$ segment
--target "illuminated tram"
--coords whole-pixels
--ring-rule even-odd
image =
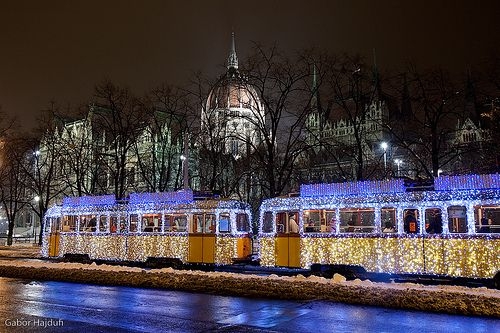
[[[192,190],[183,190],[178,192],[154,193],[133,193],[127,201],[116,201],[113,195],[76,197],[65,198],[62,205],[52,207],[46,212],[43,241],[42,255],[46,257],[87,256],[91,260],[99,260],[141,262],[161,258],[181,263],[195,263],[220,265],[231,264],[234,260],[246,258],[251,255],[252,246],[250,233],[251,213],[248,205],[234,200],[213,199],[195,200]]]
[[[436,178],[432,188],[421,190],[405,185],[403,180],[368,181],[346,183],[301,185],[299,196],[280,197],[264,200],[260,209],[259,219],[260,265],[270,267],[294,267],[298,268],[325,267],[362,267],[366,272],[440,276],[486,279],[493,278],[496,285],[500,286],[500,174],[489,175],[443,176]]]

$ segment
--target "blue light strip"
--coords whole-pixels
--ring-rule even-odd
[[[491,189],[500,188],[500,174],[486,174],[484,175],[471,175],[449,176],[441,176],[434,179],[434,189],[437,191],[441,191],[462,189],[466,189],[470,190],[475,189]]]
[[[192,190],[188,189],[189,190],[184,190],[173,192],[146,193],[134,193],[130,194],[130,198],[129,203],[132,204],[160,203],[188,203],[193,201],[193,194]]]
[[[115,202],[115,195],[103,195],[101,196],[91,196],[71,197],[67,197],[63,198],[63,206],[66,207],[90,206],[95,205],[113,205]]]
[[[401,179],[396,179],[392,180],[372,181],[350,182],[342,183],[320,184],[301,185],[300,190],[300,197],[315,197],[332,196],[353,195],[366,194],[389,193],[399,193],[405,191],[404,181]]]

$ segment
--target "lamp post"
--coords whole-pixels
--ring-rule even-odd
[[[34,243],[38,242],[37,241],[37,237],[36,224],[36,220],[37,220],[35,215],[31,214],[32,218],[32,230],[34,237]],[[38,205],[40,201],[40,196],[36,195],[35,196],[33,200],[35,201],[36,205]]]
[[[394,163],[395,162],[397,166],[397,175],[399,178],[400,174],[400,165],[402,164],[402,160],[400,159],[395,159]]]
[[[388,146],[387,142],[382,142],[381,145],[382,150],[383,148],[384,154],[383,152],[384,164],[384,172],[386,171],[387,167],[387,150]]]
[[[183,182],[183,188],[186,189],[188,188],[188,172],[186,164],[187,158],[185,155],[181,155],[180,158],[180,159],[182,163]]]

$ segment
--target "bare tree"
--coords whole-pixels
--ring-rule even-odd
[[[23,165],[29,162],[24,158],[18,158],[24,155],[23,146],[19,139],[10,137],[3,142],[2,151],[2,166],[0,170],[0,200],[5,210],[8,222],[8,226],[7,245],[11,245],[13,241],[13,230],[18,213],[26,206],[28,200],[26,190],[24,186],[26,182],[26,175],[23,171]]]
[[[95,131],[92,125],[91,117],[92,113],[87,106],[77,110],[76,114],[69,110],[61,110],[57,116],[60,120],[62,125],[59,130],[53,134],[59,142],[61,151],[65,153],[60,155],[60,166],[66,179],[67,195],[79,196],[96,193],[97,187],[97,181],[98,159],[100,148],[100,142],[95,139],[100,137]]]
[[[145,106],[148,116],[148,121],[140,139],[135,142],[134,149],[138,162],[138,168],[146,191],[164,191],[177,189],[182,187],[182,167],[180,158],[183,153],[184,141],[187,137],[189,129],[187,110],[189,110],[186,98],[186,93],[169,85],[164,84],[150,91]]]
[[[197,72],[188,88],[190,99],[190,115],[197,115],[192,118],[200,121],[193,121],[189,131],[195,135],[193,135],[196,148],[196,156],[199,161],[199,165],[196,176],[200,185],[200,189],[220,193],[223,197],[228,197],[235,193],[233,184],[234,176],[234,170],[233,165],[235,158],[227,149],[227,144],[230,139],[227,134],[226,130],[229,114],[227,102],[229,92],[231,89],[233,79],[224,74],[215,82],[207,79]],[[219,97],[222,104],[217,106]],[[197,116],[201,113],[201,117]]]
[[[58,113],[55,103],[51,103],[50,108],[42,113],[38,121],[38,127],[33,131],[34,137],[25,139],[24,149],[18,152],[26,152],[15,156],[24,175],[22,179],[26,179],[25,188],[31,193],[32,199],[27,202],[40,219],[40,233],[39,244],[42,245],[43,218],[50,204],[52,204],[64,194],[66,190],[66,184],[63,170],[60,166],[61,156],[65,152],[61,150],[60,143],[57,137],[52,134],[59,132],[60,124],[59,118],[54,116]],[[27,159],[28,163],[23,162]]]
[[[406,124],[402,130],[393,132],[400,147],[404,149],[412,158],[415,164],[415,172],[418,177],[431,178],[438,176],[438,170],[452,162],[458,156],[458,152],[449,146],[450,138],[454,133],[456,122],[459,117],[461,96],[460,91],[451,79],[448,73],[441,70],[436,70],[425,73],[418,72],[413,66],[409,72],[408,84],[411,103],[414,116],[411,122]]]
[[[98,164],[100,165],[101,181],[107,182],[99,185],[104,189],[111,187],[117,199],[121,199],[125,197],[129,184],[135,183],[135,165],[130,161],[134,153],[134,145],[136,141],[140,136],[147,124],[144,105],[142,101],[131,93],[129,89],[119,87],[108,81],[97,85],[95,89],[95,94],[96,104],[90,116],[93,126],[100,137],[94,140],[101,142],[102,149],[99,153],[99,157]],[[111,184],[107,184],[108,180]]]
[[[336,132],[332,127],[330,135],[326,135],[320,142],[328,154],[327,159],[339,169],[338,174],[340,179],[348,179],[352,177],[357,180],[367,179],[373,177],[379,168],[382,157],[377,150],[379,144],[386,139],[381,123],[387,120],[385,97],[381,89],[381,81],[377,68],[370,69],[361,57],[344,55],[340,57],[329,57],[324,67],[323,82],[323,88],[329,97],[328,106],[324,113],[325,119],[331,120],[330,124],[335,123],[341,130]]]
[[[247,133],[233,134],[239,139],[248,144],[251,160],[249,172],[259,179],[262,196],[267,197],[276,196],[291,190],[291,183],[292,177],[298,167],[298,161],[303,152],[309,148],[304,137],[305,120],[309,112],[312,97],[310,88],[312,63],[309,58],[301,55],[294,59],[290,59],[280,53],[276,46],[267,49],[259,45],[255,45],[253,56],[249,58],[246,67],[246,76],[250,85],[255,89],[256,96],[252,96],[253,99],[259,99],[263,109],[252,109],[252,114],[248,116],[248,120],[254,125],[259,140],[249,140]]]

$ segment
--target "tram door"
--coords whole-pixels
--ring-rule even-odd
[[[276,262],[276,266],[289,267],[300,267],[300,239],[298,225],[298,212],[281,212],[276,214],[276,248],[275,252]]]
[[[49,257],[55,257],[57,256],[59,252],[60,234],[59,232],[60,228],[60,218],[50,218],[50,220],[46,221],[47,225],[45,226],[45,230],[49,233],[48,248],[48,253]]]
[[[215,214],[193,214],[189,226],[189,256],[188,261],[192,263],[215,263]]]

